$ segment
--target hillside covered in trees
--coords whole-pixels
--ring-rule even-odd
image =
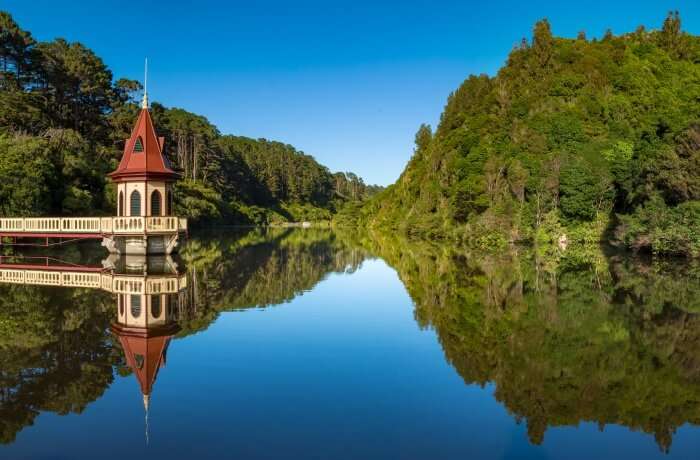
[[[104,176],[115,168],[138,113],[136,99],[142,86],[134,80],[115,79],[106,64],[92,51],[80,43],[71,43],[59,38],[50,42],[37,42],[29,32],[19,27],[8,13],[0,12],[0,215],[93,215],[100,212],[111,215],[115,208],[113,189]],[[177,214],[200,222],[259,223],[328,219],[335,210],[349,202],[364,200],[377,190],[352,173],[332,173],[309,156],[283,143],[221,134],[206,118],[183,110],[153,103],[152,114],[159,134],[166,137],[166,156],[183,171],[184,180],[179,184],[175,197]]]
[[[670,13],[660,30],[639,29],[619,36],[609,31],[600,39],[588,39],[583,31],[575,38],[554,37],[546,19],[535,24],[532,41],[525,40],[510,53],[506,63],[495,76],[470,76],[448,99],[437,130],[422,125],[417,133],[415,153],[398,181],[360,210],[354,207],[355,217],[375,228],[399,230],[408,235],[462,240],[476,247],[494,247],[516,242],[532,242],[545,246],[611,241],[639,251],[700,256],[700,38],[682,31],[679,13]]]

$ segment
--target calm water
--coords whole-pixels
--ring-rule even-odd
[[[700,440],[700,266],[678,262],[654,263],[595,252],[560,257],[527,253],[487,256],[452,249],[380,238],[360,241],[316,229],[245,233],[192,240],[177,259],[108,259],[99,246],[71,246],[50,255],[58,260],[13,257],[0,260],[5,282],[15,264],[79,264],[87,278],[70,277],[72,283],[99,281],[95,287],[53,287],[1,282],[0,292],[0,458],[430,458],[569,458],[698,458]],[[161,294],[141,295],[142,287]]]

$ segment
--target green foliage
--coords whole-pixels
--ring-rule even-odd
[[[652,198],[643,206],[636,210],[634,214],[626,216],[621,216],[622,225],[618,228],[618,237],[628,245],[636,250],[647,250],[659,255],[687,255],[700,258],[700,201],[691,201],[685,202],[675,207],[670,207],[658,196]]]
[[[598,212],[608,209],[607,203],[612,202],[613,190],[608,178],[603,174],[599,173],[582,161],[574,159],[562,165],[562,170],[559,177],[560,205],[561,212],[565,218],[582,221],[589,221],[594,219]]]
[[[700,38],[682,31],[679,15],[671,12],[659,32],[643,29],[616,37],[609,31],[603,40],[587,40],[584,34],[573,40],[554,36],[546,19],[535,24],[532,44],[525,41],[511,52],[507,62],[494,77],[471,76],[449,97],[435,135],[421,127],[418,134],[415,153],[397,183],[366,205],[366,212],[358,214],[372,227],[412,235],[464,240],[475,246],[505,238],[507,242],[555,240],[580,228],[583,241],[603,240],[613,233],[597,224],[602,215],[631,216],[655,197],[661,197],[674,216],[675,230],[687,235],[694,224],[683,206],[674,214],[671,209],[700,198]],[[679,244],[676,253],[695,254],[690,243],[678,240],[663,244],[671,235],[652,240],[661,246],[654,252],[667,254],[672,244]],[[641,238],[629,237],[626,244],[641,244]],[[602,231],[595,239],[588,233],[594,229]],[[608,223],[613,227],[623,222],[614,219]],[[554,215],[558,224],[547,223]],[[561,233],[544,237],[550,230]]]
[[[194,181],[190,180],[176,183],[175,194],[175,214],[188,216],[199,222],[216,220],[221,217],[221,196],[214,190]]]
[[[0,213],[5,216],[22,216],[24,212],[33,215],[40,215],[50,210],[51,192],[51,183],[54,179],[52,166],[48,154],[48,146],[46,141],[35,138],[23,136],[10,137],[6,135],[0,135]]]

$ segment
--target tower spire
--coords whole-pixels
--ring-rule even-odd
[[[148,70],[147,57],[145,59],[144,80],[144,91],[142,103],[142,108],[144,109],[148,109],[148,104],[147,83],[147,74]]]
[[[145,440],[147,446],[149,442],[149,422],[148,424],[149,407],[150,395],[144,394],[143,396],[143,400],[145,412]]]

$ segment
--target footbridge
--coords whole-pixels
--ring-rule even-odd
[[[116,249],[116,237],[127,238],[138,241],[143,241],[143,252],[145,253],[148,247],[146,243],[151,236],[151,242],[160,242],[160,253],[170,253],[172,249],[168,247],[176,244],[179,235],[187,233],[187,219],[168,216],[130,217],[86,217],[74,218],[52,217],[24,218],[0,218],[0,245],[7,244],[39,245],[39,243],[18,243],[18,240],[41,241],[41,245],[46,246],[84,239],[101,239],[110,252],[124,252]]]
[[[157,217],[86,217],[72,218],[50,217],[26,218],[0,218],[0,237],[68,238],[100,238],[113,235],[160,235],[187,232],[187,219],[175,217],[159,216]]]

